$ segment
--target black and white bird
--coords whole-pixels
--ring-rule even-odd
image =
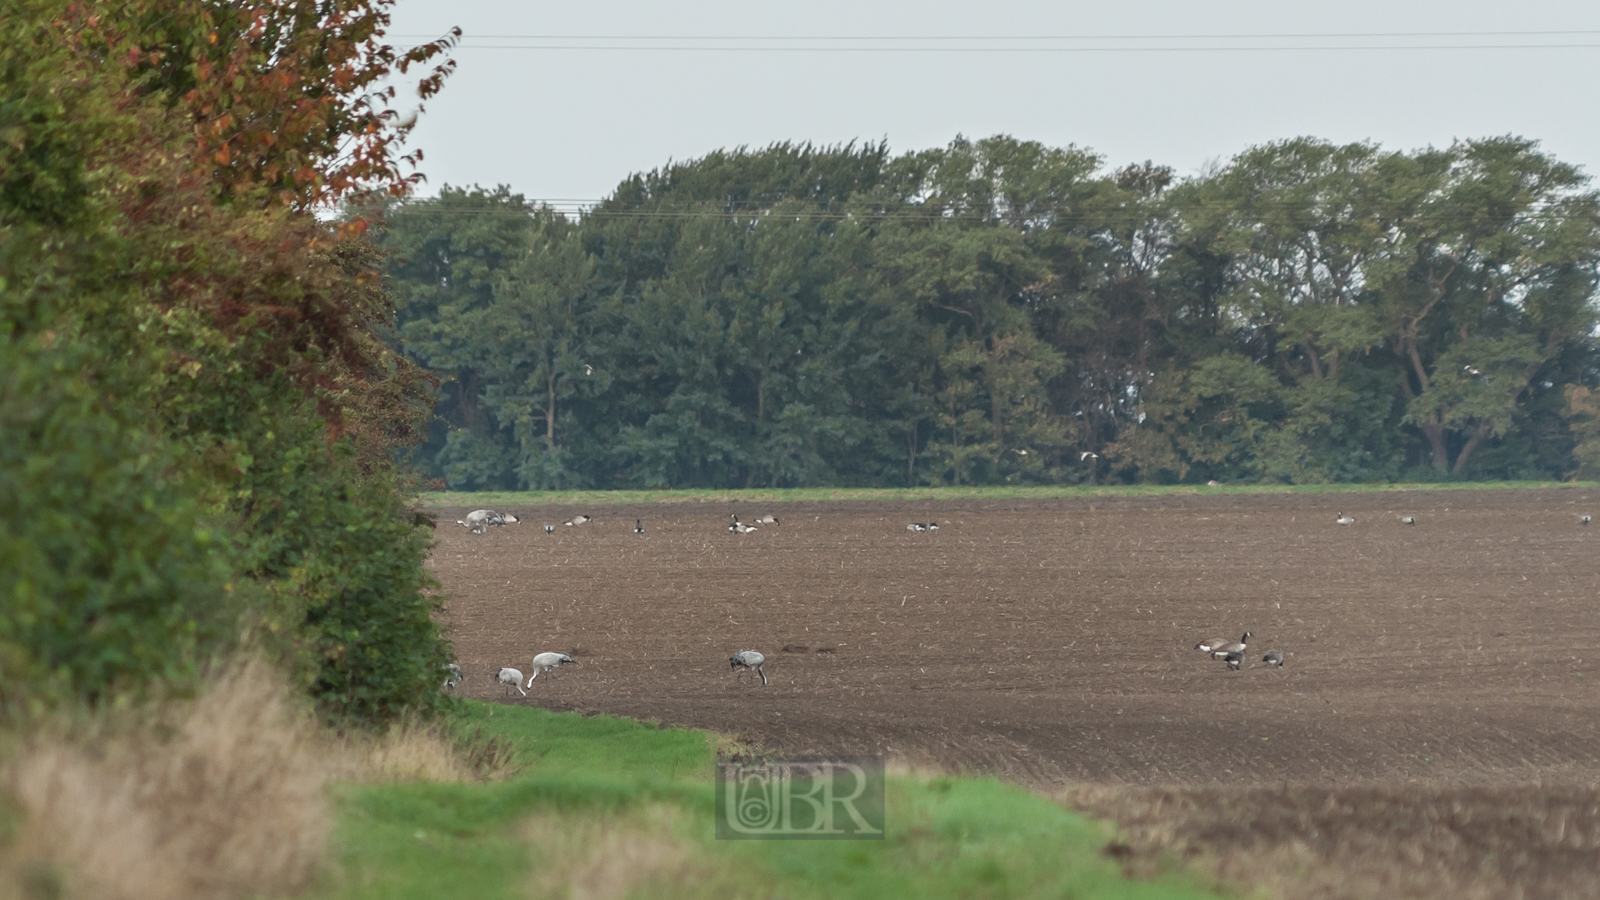
[[[1398,517],[1401,524],[1409,526],[1416,526],[1416,520],[1414,516],[1406,515]]]
[[[555,525],[547,522],[544,526],[544,530],[546,534],[553,534],[555,531]]]
[[[1578,516],[1578,523],[1585,526],[1589,524],[1591,520],[1591,516],[1587,514],[1582,514]]]
[[[1336,524],[1343,526],[1348,526],[1355,523],[1356,519],[1341,512],[1336,519]]]
[[[645,530],[641,519],[636,519],[636,524],[633,530],[634,534],[644,534]]]
[[[586,523],[592,520],[592,517],[587,515],[578,515],[573,517],[564,523],[567,526],[578,526]]]
[[[1284,657],[1282,651],[1273,649],[1266,652],[1262,659],[1263,663],[1271,667],[1280,668],[1284,665]]]
[[[728,526],[728,530],[735,533],[744,534],[752,533],[758,530],[755,526],[748,525],[740,521],[736,514],[732,514],[732,523]]]
[[[525,697],[527,692],[521,688],[522,675],[521,671],[513,668],[504,667],[499,669],[496,675],[496,681],[508,687],[505,693],[509,694],[509,689],[514,687]]]
[[[1227,653],[1223,658],[1229,669],[1237,672],[1241,667],[1244,656],[1243,650],[1238,650]]]
[[[907,530],[917,532],[929,532],[936,531],[940,528],[936,522],[924,523],[911,523],[907,525]]]
[[[528,678],[527,687],[531,689],[533,682],[541,672],[550,672],[565,664],[576,664],[575,660],[569,655],[556,652],[543,652],[534,656],[531,662],[533,674]]]
[[[742,650],[737,652],[730,657],[730,669],[736,673],[736,678],[743,674],[739,669],[752,670],[759,675],[764,686],[769,684],[762,667],[765,659],[764,655],[757,651],[751,650]]]
[[[455,663],[449,663],[442,667],[445,674],[445,679],[443,683],[443,689],[450,690],[454,690],[463,678],[463,673],[459,665]]]
[[[504,514],[494,513],[488,521],[488,524],[500,527],[510,524],[517,524],[521,521],[517,517],[511,514]]]
[[[1098,454],[1090,451],[1080,451],[1080,462],[1082,462],[1091,459],[1099,459]]]
[[[1248,631],[1243,634],[1238,642],[1226,642],[1212,647],[1209,652],[1214,659],[1224,660],[1231,654],[1237,653],[1242,655],[1246,651],[1248,639],[1254,634]]]
[[[1230,642],[1224,638],[1208,638],[1196,644],[1193,649],[1210,654],[1212,650]]]
[[[773,516],[769,514],[757,518],[755,521],[758,525],[778,525],[779,521]]]

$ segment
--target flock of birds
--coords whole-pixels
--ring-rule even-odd
[[[543,651],[531,659],[531,672],[524,687],[522,670],[502,666],[494,675],[496,682],[505,686],[507,696],[513,687],[525,697],[540,673],[552,673],[562,665],[577,663],[569,654]],[[1243,664],[1253,632],[1247,631],[1236,642],[1213,637],[1194,644],[1194,649],[1205,653],[1210,659],[1224,662],[1230,671],[1239,671]],[[520,521],[515,515],[501,513],[488,509],[478,509],[456,522],[475,534],[485,534],[488,528],[516,524]],[[750,671],[760,677],[763,687],[769,683],[763,668],[766,656],[756,650],[739,650],[730,657],[730,669],[737,677]],[[756,518],[753,525],[742,522],[736,514],[732,514],[727,530],[732,533],[745,534],[756,532],[759,526],[780,524],[777,518],[769,514]],[[459,664],[451,663],[445,666],[444,690],[454,690],[464,678]],[[1264,665],[1281,670],[1285,663],[1283,651],[1271,648],[1261,657]],[[935,532],[939,530],[937,522],[912,522],[905,529],[914,532]],[[594,520],[587,514],[572,517],[563,524],[568,527],[578,527]],[[1334,520],[1337,525],[1346,527],[1356,523],[1355,517],[1339,512]],[[1418,520],[1412,515],[1400,515],[1398,519],[1402,525],[1415,526]],[[1578,525],[1587,526],[1591,521],[1590,514],[1579,514],[1577,518]],[[646,533],[641,519],[635,519],[634,534]],[[553,534],[557,527],[548,522],[543,527],[546,534]]]

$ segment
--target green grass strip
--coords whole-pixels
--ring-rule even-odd
[[[565,505],[590,506],[656,503],[803,502],[990,499],[1028,499],[1244,495],[1329,494],[1389,492],[1512,490],[1600,487],[1600,482],[1487,481],[1483,482],[1417,482],[1361,484],[1229,484],[1217,485],[1000,486],[893,488],[808,488],[729,490],[682,490],[425,492],[418,496],[424,507],[460,507]]]
[[[485,784],[389,784],[345,787],[339,794],[339,865],[313,896],[336,898],[427,898],[468,896],[476,900],[577,896],[855,898],[864,900],[1065,897],[1158,900],[1216,897],[1201,878],[1179,871],[1146,882],[1128,879],[1100,851],[1106,839],[1098,825],[1017,787],[989,778],[892,776],[888,780],[887,838],[880,841],[715,841],[714,836],[711,738],[703,732],[659,728],[650,722],[469,702],[458,726],[466,732],[512,741],[523,769],[507,781]]]

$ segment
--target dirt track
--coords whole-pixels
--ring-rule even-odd
[[[476,537],[451,523],[466,510],[442,509],[433,569],[452,596],[445,617],[473,698],[504,699],[487,673],[549,649],[570,651],[582,664],[536,680],[528,703],[633,716],[745,735],[774,750],[881,752],[1045,784],[1074,780],[1147,783],[1410,782],[1463,785],[1600,780],[1600,526],[1579,527],[1575,515],[1600,508],[1589,490],[1552,490],[918,503],[666,504],[579,509],[510,507],[524,522]],[[1249,667],[1234,674],[1190,648],[1204,636],[1234,637],[1253,630]],[[768,654],[769,687],[729,674],[728,655],[750,647]],[[743,536],[725,531],[729,511],[748,519],[769,511],[783,522]],[[1281,673],[1259,663],[1269,647],[1288,655]],[[907,521],[939,522],[938,533],[907,533]],[[559,524],[578,511],[596,516],[582,527]],[[1358,519],[1350,528],[1333,524],[1340,510]]]

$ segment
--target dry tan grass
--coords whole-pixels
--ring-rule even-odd
[[[333,822],[326,789],[332,781],[473,780],[501,775],[510,769],[510,747],[481,739],[462,749],[440,725],[403,724],[380,736],[356,734],[336,736],[320,728],[277,670],[258,658],[246,656],[219,668],[201,697],[103,720],[92,726],[56,724],[27,740],[0,770],[0,782],[19,808],[8,817],[22,821],[14,841],[0,841],[0,897],[53,895],[150,900],[289,895],[307,886],[319,870]]]
[[[552,813],[536,815],[522,823],[521,835],[537,853],[529,894],[535,900],[619,900],[629,896],[666,900],[679,897],[738,896],[748,892],[749,885],[761,883],[740,860],[729,856],[712,857],[684,835],[690,823],[683,809],[655,804],[628,811],[600,814],[588,810],[567,815]]]
[[[309,884],[325,851],[331,821],[325,789],[329,773],[308,717],[288,700],[288,689],[277,672],[259,660],[247,659],[218,671],[209,690],[195,701],[157,711],[148,726],[130,733],[103,726],[90,734],[57,734],[31,739],[5,770],[7,786],[21,808],[24,827],[11,852],[12,869],[26,879],[47,866],[60,873],[68,895],[149,900],[289,894]]]
[[[1066,805],[1115,823],[1118,835],[1106,849],[1136,875],[1181,865],[1199,868],[1248,894],[1336,900],[1377,897],[1446,897],[1473,900],[1600,897],[1600,790],[1593,785],[1554,786],[1529,784],[1497,787],[1387,786],[1247,788],[1155,788],[1079,785],[1056,795]]]

